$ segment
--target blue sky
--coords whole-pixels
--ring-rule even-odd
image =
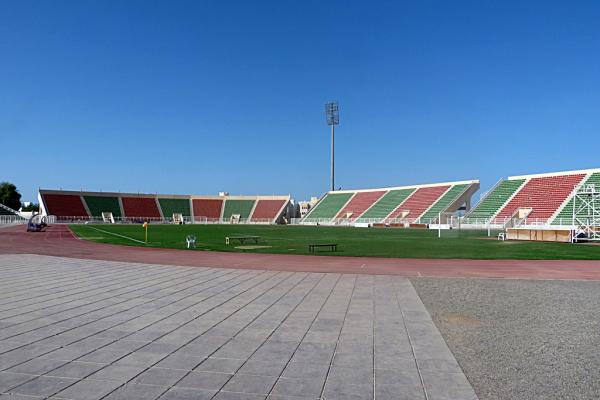
[[[288,1],[259,2],[201,1],[114,1],[0,2],[0,135],[3,145],[0,179],[15,182],[26,200],[33,200],[38,187],[112,191],[211,194],[226,190],[233,194],[289,194],[300,200],[327,191],[329,176],[329,133],[323,113],[324,102],[334,98],[340,102],[341,121],[337,134],[337,183],[344,188],[362,188],[480,178],[484,192],[501,177],[520,174],[600,167],[600,2],[507,1],[416,1],[412,2]]]

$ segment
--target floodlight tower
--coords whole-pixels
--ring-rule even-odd
[[[334,150],[335,138],[334,139],[335,126],[339,124],[339,107],[337,101],[333,101],[325,104],[325,108],[327,124],[331,127],[331,191],[335,191],[335,169],[334,158],[335,154]]]

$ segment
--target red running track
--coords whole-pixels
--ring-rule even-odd
[[[55,225],[40,233],[27,233],[24,226],[20,225],[0,229],[0,254],[35,254],[75,258],[187,266],[293,271],[399,275],[413,277],[450,277],[483,278],[584,280],[600,280],[600,261],[518,260],[472,260],[450,259],[407,259],[328,256],[312,256],[211,252],[148,248],[103,244],[81,240],[75,237],[66,225]]]

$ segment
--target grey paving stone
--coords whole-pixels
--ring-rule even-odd
[[[0,399],[3,400],[29,400],[42,399],[45,397],[37,396],[33,396],[23,395],[11,393],[12,394],[0,394]]]
[[[417,387],[422,387],[421,379],[417,370],[413,367],[408,369],[375,369],[375,380],[376,384],[381,383],[379,384],[391,385],[396,384],[405,385],[409,385]]]
[[[277,377],[271,376],[248,375],[242,374],[235,374],[221,390],[226,391],[242,393],[259,394],[267,395],[275,384]]]
[[[119,351],[103,349],[99,349],[89,354],[82,356],[76,360],[84,362],[107,363],[111,363],[125,356],[129,352],[119,350]]]
[[[119,388],[103,399],[110,400],[153,400],[158,398],[162,393],[166,392],[169,388],[155,385],[137,384],[128,384]]]
[[[162,354],[144,352],[136,351],[116,361],[116,364],[123,365],[139,367],[149,367],[155,364],[159,361],[166,357],[166,355]]]
[[[292,362],[288,364],[283,372],[283,377],[290,378],[299,378],[320,379],[324,380],[326,376],[329,369],[329,364],[298,363],[296,362]]]
[[[238,373],[242,374],[251,375],[273,376],[276,377],[280,375],[284,369],[286,364],[286,360],[276,361],[261,361],[249,360],[239,369]]]
[[[0,256],[0,283],[9,279],[15,290],[0,294],[0,367],[0,379],[0,391],[17,387],[31,395],[39,394],[72,400],[145,398],[178,399],[247,399],[296,400],[312,398],[353,399],[420,398],[423,390],[416,368],[420,365],[431,400],[453,398],[471,400],[472,390],[409,281],[403,278],[324,274],[262,272],[120,263],[26,255]],[[14,298],[14,307],[3,307]],[[60,382],[70,382],[63,391]],[[4,268],[4,263],[15,267]]]
[[[344,367],[355,368],[366,368],[373,369],[373,353],[354,353],[356,352],[344,353],[336,352],[336,353],[333,359],[333,365]]]
[[[425,393],[422,387],[409,386],[396,384],[376,384],[375,389],[375,398],[379,400],[426,400]]]
[[[62,377],[48,377],[42,376],[23,384],[10,391],[12,392],[25,395],[36,396],[49,396],[77,382],[77,379],[66,378]]]
[[[224,373],[233,374],[243,365],[246,360],[238,359],[230,359],[212,358],[212,357],[207,359],[194,370],[202,371],[217,372]]]
[[[325,379],[305,378],[288,378],[282,377],[276,383],[271,393],[277,395],[304,397],[309,397],[316,398],[320,396],[324,383]]]
[[[53,376],[73,378],[83,378],[106,366],[106,364],[80,362],[76,361],[72,361],[54,370],[48,372],[44,375]]]
[[[359,369],[343,367],[332,366],[330,370],[329,374],[327,378],[328,382],[338,382],[352,384],[369,385],[373,385],[373,371],[368,369]]]
[[[186,370],[173,369],[155,368],[150,368],[142,373],[138,376],[133,379],[132,383],[147,384],[163,386],[171,386],[180,380],[183,376],[187,374]]]
[[[430,371],[450,373],[463,373],[461,368],[456,360],[440,359],[423,359],[418,361],[419,368],[423,371]]]
[[[220,391],[214,398],[214,400],[265,400],[266,396],[264,395],[253,394],[243,393],[237,393]]]
[[[34,379],[37,376],[33,375],[26,374],[7,372],[0,372],[0,392],[5,392],[27,381]]]
[[[136,367],[123,365],[119,365],[113,364],[105,367],[94,373],[88,377],[89,379],[100,380],[112,380],[124,383],[128,381],[144,371],[144,367]]]
[[[212,390],[195,389],[187,388],[173,387],[167,391],[164,395],[160,397],[160,400],[210,400],[214,397],[217,392],[216,390]]]
[[[427,388],[427,393],[428,399],[433,400],[476,400],[478,399],[474,391],[471,387],[444,387],[441,385],[435,385],[437,386]]]
[[[55,397],[64,398],[72,400],[99,400],[121,385],[121,383],[117,381],[103,381],[87,379],[84,379],[56,394]]]
[[[207,358],[203,357],[194,356],[178,353],[174,353],[157,363],[154,367],[176,369],[191,370],[203,362]]]
[[[210,390],[218,390],[233,376],[229,374],[200,371],[192,371],[175,385],[179,387],[196,388]]]
[[[23,373],[37,375],[42,375],[49,371],[53,370],[65,364],[67,362],[58,360],[36,358],[36,359],[27,362],[11,368],[6,371],[8,372]]]
[[[336,381],[327,381],[325,385],[323,396],[324,400],[332,399],[341,400],[373,400],[373,385],[356,384],[352,384]]]

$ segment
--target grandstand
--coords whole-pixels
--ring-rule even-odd
[[[570,171],[509,177],[505,180],[500,180],[465,217],[463,222],[466,226],[486,224],[498,227],[517,226],[525,227],[532,226],[549,228],[560,225],[569,227],[573,226],[573,200],[576,188],[582,185],[593,184],[600,188],[600,169]]]
[[[26,219],[17,211],[2,204],[0,204],[0,224],[23,223]]]
[[[97,221],[138,222],[144,220],[161,222],[212,223],[228,223],[233,222],[270,224],[279,222],[285,217],[291,196],[206,196],[91,192],[84,192],[40,189],[38,196],[42,215],[55,216],[57,221]],[[181,215],[181,221],[175,217]]]
[[[475,180],[465,181],[361,190],[349,190],[328,192],[310,211],[300,222],[304,224],[346,225],[355,223],[380,224],[427,224],[446,223],[449,214],[456,212],[462,207],[469,210],[472,196],[479,188],[479,181]]]
[[[235,223],[268,224],[279,223],[285,220],[306,225],[374,226],[383,225],[407,227],[414,226],[427,227],[506,230],[523,229],[527,235],[538,235],[533,231],[544,230],[547,236],[551,231],[574,240],[584,230],[600,239],[600,169],[583,170],[516,176],[501,179],[471,210],[471,198],[480,187],[479,180],[473,180],[371,189],[330,191],[326,193],[303,219],[291,219],[291,196],[210,196],[85,192],[40,189],[39,196],[42,215],[53,216],[54,221],[131,222],[149,221],[194,223]],[[588,205],[584,196],[596,199],[594,204]],[[583,193],[578,203],[574,200],[579,192]]]

